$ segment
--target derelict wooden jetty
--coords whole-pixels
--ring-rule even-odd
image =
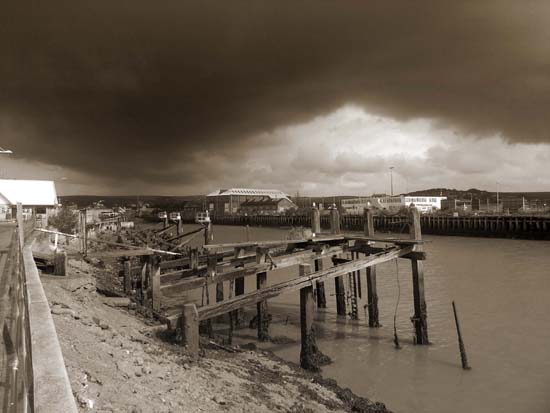
[[[361,291],[361,271],[366,270],[368,325],[375,328],[380,326],[376,277],[376,265],[396,259],[408,259],[411,263],[414,305],[414,313],[411,319],[414,326],[416,344],[428,344],[427,308],[425,299],[423,262],[426,258],[423,245],[419,211],[414,208],[409,209],[405,222],[409,230],[409,238],[378,238],[374,236],[374,222],[372,210],[365,210],[363,234],[346,234],[341,232],[341,219],[336,209],[331,210],[329,218],[330,232],[322,233],[320,211],[313,207],[311,214],[312,235],[306,239],[213,244],[212,222],[203,223],[198,229],[183,234],[181,226],[177,225],[177,236],[169,235],[167,222],[163,229],[145,235],[136,231],[125,231],[123,242],[113,242],[88,238],[85,220],[79,225],[80,235],[63,235],[81,238],[80,251],[90,257],[107,257],[121,259],[123,263],[123,287],[125,293],[166,323],[169,329],[176,330],[191,354],[197,355],[199,350],[199,328],[201,324],[208,329],[214,318],[226,315],[230,322],[230,335],[243,307],[256,304],[258,340],[269,340],[268,301],[282,294],[294,291],[299,292],[301,332],[301,365],[305,368],[313,368],[317,350],[313,325],[315,308],[327,307],[324,283],[334,280],[336,293],[335,297],[338,315],[358,319],[357,301]],[[270,272],[281,268],[296,268],[296,277],[271,285],[267,284]],[[204,245],[201,250],[185,246],[191,238],[204,234]],[[191,290],[198,290],[204,298],[201,306],[184,298]],[[91,242],[108,244],[111,250],[92,252],[87,246]],[[250,291],[245,290],[244,277],[256,277],[256,288]],[[344,279],[347,275],[350,292],[346,291]],[[211,299],[209,288],[216,289]],[[345,297],[351,297],[349,309]],[[327,260],[333,265],[325,269]]]
[[[425,300],[423,262],[426,256],[422,249],[422,239],[419,212],[412,207],[408,216],[409,239],[390,239],[374,237],[373,214],[365,210],[364,235],[341,234],[339,212],[331,210],[329,234],[320,232],[320,215],[317,209],[312,210],[312,237],[307,239],[215,244],[212,240],[212,227],[210,223],[204,226],[205,244],[201,254],[198,249],[192,249],[184,256],[176,258],[149,250],[136,267],[129,257],[124,264],[124,280],[125,290],[141,300],[142,304],[151,308],[158,317],[166,321],[168,328],[178,330],[190,352],[196,355],[199,349],[199,324],[227,314],[233,325],[241,308],[256,304],[258,340],[267,340],[269,335],[268,300],[286,292],[299,291],[301,316],[302,348],[301,365],[307,368],[311,367],[310,361],[316,349],[313,325],[313,315],[316,307],[326,306],[324,283],[334,280],[337,292],[336,296],[338,314],[357,318],[357,295],[360,290],[360,271],[366,270],[369,327],[379,327],[376,282],[376,265],[399,258],[411,260],[414,301],[414,314],[411,319],[415,329],[416,344],[428,344],[427,308]],[[183,300],[173,305],[174,293],[198,289],[207,296],[203,306]],[[296,267],[296,275],[292,279],[267,286],[270,270]],[[256,288],[251,291],[244,291],[244,277],[256,277]],[[350,276],[353,291],[344,291],[343,277]],[[344,295],[351,294],[352,309],[346,309]],[[329,268],[323,268],[323,258],[331,257],[333,265]],[[209,298],[209,286],[216,287],[215,297]],[[164,299],[169,295],[172,304],[167,307]],[[224,290],[229,291],[229,296],[224,297]],[[117,251],[117,255],[123,256],[124,251]],[[224,283],[230,284],[224,289]]]

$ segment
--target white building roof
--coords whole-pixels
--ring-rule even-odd
[[[259,189],[237,188],[233,188],[229,189],[220,189],[211,193],[207,195],[208,197],[221,196],[231,195],[250,196],[266,196],[272,199],[280,199],[287,198],[288,200],[288,195],[281,191],[272,189]]]
[[[54,206],[58,204],[56,189],[54,181],[38,180],[0,179],[0,203],[15,206],[18,202],[25,206]]]

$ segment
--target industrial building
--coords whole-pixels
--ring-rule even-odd
[[[272,189],[230,188],[232,189],[221,189],[207,195],[207,204],[210,215],[214,216],[225,215],[250,214],[249,210],[254,210],[256,214],[277,213],[284,213],[286,210],[296,208],[296,205],[289,199],[288,195],[281,191]]]
[[[56,209],[59,205],[54,181],[41,180],[0,179],[0,221],[15,219],[17,204],[21,202],[23,209],[23,213],[26,219],[34,214],[36,218],[38,226],[47,226],[48,217],[55,213]]]
[[[404,207],[408,207],[413,204],[420,212],[425,213],[441,209],[441,202],[447,198],[445,197],[423,196],[403,196],[374,195],[369,197],[351,198],[342,200],[342,207],[346,214],[355,215],[362,215],[365,208],[370,208],[395,212]]]

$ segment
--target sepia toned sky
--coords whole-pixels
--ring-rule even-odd
[[[432,187],[496,189],[497,181],[501,191],[550,191],[550,5],[549,1],[486,1],[482,2],[317,0],[203,1],[170,0],[158,2],[140,0],[52,1],[46,2],[5,0],[0,4],[0,146],[15,152],[0,157],[0,176],[55,179],[62,194],[200,194],[222,187],[270,187],[309,195],[389,193],[388,168],[393,165],[396,193]]]

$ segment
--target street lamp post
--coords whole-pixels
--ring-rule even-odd
[[[393,189],[393,171],[394,167],[392,166],[389,167],[390,173],[390,174],[391,196],[395,195],[394,194]]]
[[[500,209],[499,206],[499,183],[497,180],[496,185],[496,211],[498,214]]]

